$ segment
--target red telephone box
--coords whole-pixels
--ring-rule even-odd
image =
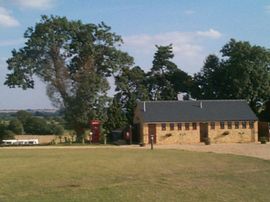
[[[90,123],[91,130],[92,134],[92,143],[99,143],[100,131],[101,122],[98,120],[92,120]]]

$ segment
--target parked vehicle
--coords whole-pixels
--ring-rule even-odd
[[[38,139],[34,139],[20,140],[15,140],[11,139],[13,140],[2,140],[2,144],[5,145],[33,145],[38,144]]]

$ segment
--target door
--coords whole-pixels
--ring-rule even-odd
[[[270,134],[269,133],[269,126],[268,122],[258,122],[258,139],[259,141],[261,137],[266,137],[267,141],[269,141]]]
[[[156,142],[156,124],[148,124],[148,141],[150,145],[151,141],[151,135],[154,135],[154,140],[153,140],[155,144]]]
[[[208,123],[200,123],[200,142],[204,142],[206,137],[207,139],[208,137]]]

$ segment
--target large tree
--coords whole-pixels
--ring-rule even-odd
[[[107,77],[121,68],[127,67],[133,63],[133,59],[126,53],[118,49],[122,42],[121,37],[111,32],[111,28],[103,23],[97,25],[93,24],[85,24],[80,21],[70,21],[64,17],[52,16],[42,16],[41,21],[33,27],[28,28],[24,35],[26,42],[24,47],[18,50],[13,50],[11,58],[7,60],[8,68],[11,72],[7,75],[7,79],[5,83],[8,87],[34,88],[34,81],[33,76],[36,75],[47,84],[47,91],[50,98],[54,104],[64,109],[66,119],[70,124],[78,133],[82,134],[87,123],[90,119],[97,118],[102,119],[105,115],[104,111],[107,98],[106,92],[109,88]]]
[[[254,111],[258,113],[258,107],[268,100],[269,100],[270,90],[270,74],[269,70],[270,66],[270,51],[264,47],[251,45],[249,42],[242,41],[238,41],[231,39],[221,50],[222,57],[219,59],[215,56],[208,56],[204,66],[200,73],[195,78],[200,89],[201,94],[196,97],[207,99],[246,99]]]
[[[193,92],[193,96],[197,98],[216,99],[218,99],[221,93],[221,87],[223,84],[224,76],[222,71],[222,67],[221,67],[219,58],[215,55],[210,54],[206,59],[204,63],[204,65],[200,72],[194,75],[194,80],[197,84],[197,88],[195,88]]]
[[[174,56],[172,44],[171,44],[167,46],[156,46],[157,50],[154,55],[153,65],[150,72],[148,74],[148,82],[150,97],[151,100],[177,100],[177,94],[181,92],[189,93],[192,86],[192,78],[185,72],[179,69],[176,64],[172,60]]]
[[[149,100],[149,93],[147,87],[147,83],[148,81],[145,72],[138,66],[136,66],[132,68],[123,68],[115,78],[116,90],[116,94],[114,98],[121,106],[123,112],[124,112],[126,119],[126,125],[132,125],[133,123],[134,109],[136,105],[137,101],[142,101]]]

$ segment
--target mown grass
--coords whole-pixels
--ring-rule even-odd
[[[270,161],[240,156],[170,150],[123,149],[94,148],[86,149],[70,149],[41,149],[21,150],[16,149],[0,150],[0,201],[107,201],[269,201],[270,185]]]

